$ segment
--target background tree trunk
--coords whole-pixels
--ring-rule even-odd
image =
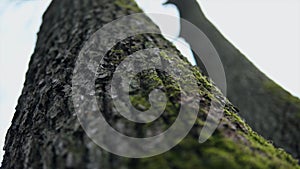
[[[225,71],[227,84],[227,98],[240,109],[240,114],[253,129],[267,139],[272,140],[276,146],[284,148],[288,152],[292,154],[296,158],[300,159],[300,122],[300,99],[293,96],[269,78],[254,65],[233,45],[223,36],[220,32],[206,17],[202,11],[196,0],[190,0],[183,3],[176,4],[180,12],[181,17],[192,23],[205,33],[212,43],[219,54]],[[181,36],[193,46],[199,45],[194,39],[195,37],[190,34],[189,30],[185,30],[183,23],[181,29]],[[198,59],[197,63],[202,70],[204,67]],[[281,67],[277,69],[280,71]]]
[[[116,156],[101,149],[89,139],[79,123],[71,99],[71,82],[75,61],[85,41],[102,26],[120,17],[140,11],[133,0],[54,0],[49,7],[43,17],[43,23],[39,32],[36,47],[31,59],[24,86],[12,123],[6,137],[4,159],[2,163],[2,169],[78,168],[79,169],[86,168],[90,169],[101,168],[178,168],[183,169],[210,168],[299,168],[296,161],[282,150],[276,148],[254,132],[240,119],[234,107],[226,100],[225,113],[217,130],[211,138],[203,144],[197,143],[198,131],[202,127],[208,111],[211,100],[224,101],[222,96],[211,82],[210,82],[193,67],[187,61],[175,48],[172,44],[159,35],[146,34],[126,39],[115,46],[105,57],[110,73],[105,79],[100,77],[96,80],[98,97],[106,99],[99,100],[99,104],[106,105],[106,114],[108,119],[114,127],[116,121],[117,112],[113,109],[108,91],[108,82],[117,64],[128,55],[151,46],[170,50],[177,55],[174,59],[194,72],[199,84],[199,93],[201,97],[201,107],[197,121],[190,133],[181,143],[168,152],[155,157],[140,159],[133,159]],[[154,88],[154,84],[163,83],[170,97],[171,106],[166,111],[163,119],[157,123],[163,125],[162,129],[166,128],[176,116],[175,111],[179,102],[176,94],[172,93],[177,87],[158,71],[140,75],[140,83],[148,84],[140,87],[145,91]],[[141,126],[131,123],[124,133],[136,136],[145,134],[145,128],[134,129]],[[169,57],[161,56],[168,63],[172,61]],[[212,94],[213,90],[218,94]]]

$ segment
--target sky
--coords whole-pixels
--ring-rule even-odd
[[[258,0],[198,0],[205,14],[211,21],[225,36],[261,70],[272,79],[294,95],[300,97],[300,0],[266,0],[262,1]],[[15,108],[17,104],[17,100],[21,93],[29,61],[35,45],[38,30],[42,21],[41,17],[51,0],[36,0],[32,1],[10,0],[0,0],[0,102],[0,147],[3,147],[6,132],[11,123]],[[160,5],[166,0],[137,0],[138,5],[146,12],[167,14],[178,17],[178,13],[175,7],[171,5],[166,6]],[[179,22],[166,25],[158,20],[154,18],[153,19],[161,28],[163,33],[167,32],[173,36],[177,36],[179,31]],[[183,39],[172,40],[182,52],[185,55],[194,63],[190,51],[185,46]],[[0,162],[4,151],[0,150]]]

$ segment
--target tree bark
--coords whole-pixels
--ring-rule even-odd
[[[78,121],[71,98],[72,75],[76,60],[85,41],[89,39],[91,35],[105,24],[123,16],[141,11],[136,5],[134,1],[128,0],[53,0],[43,17],[43,23],[40,29],[35,50],[30,62],[23,90],[18,102],[13,120],[6,137],[4,158],[1,169],[79,168],[77,169],[114,168],[180,168],[184,169],[207,168],[299,168],[296,161],[289,155],[282,150],[278,149],[251,130],[249,126],[243,122],[237,114],[236,108],[228,101],[223,99],[222,95],[210,81],[199,73],[179,52],[173,45],[160,35],[152,34],[145,34],[125,39],[108,52],[105,57],[107,77],[99,76],[95,83],[100,105],[105,105],[104,113],[111,125],[117,128],[118,114],[112,105],[111,97],[108,92],[108,83],[116,67],[124,57],[147,47],[158,47],[162,49],[168,49],[176,56],[172,58],[160,56],[167,64],[175,60],[192,71],[197,78],[201,100],[197,122],[188,135],[181,143],[168,152],[154,157],[139,159],[120,157],[107,152],[100,148],[88,137]],[[160,131],[168,127],[176,116],[176,111],[180,102],[176,93],[177,86],[161,72],[155,70],[149,73],[145,72],[140,75],[140,86],[139,90],[147,92],[158,84],[163,84],[168,94],[170,105],[164,113],[162,118],[154,126],[153,132]],[[213,111],[224,111],[225,114],[213,136],[202,145],[197,142],[198,132],[202,127],[212,100],[215,100],[219,103],[225,102],[225,109]],[[136,136],[147,135],[145,126],[130,123],[126,129],[118,129],[129,135]],[[146,96],[133,96],[133,102],[147,106]],[[151,22],[148,26],[155,25]],[[137,20],[137,22],[143,23],[145,22]]]

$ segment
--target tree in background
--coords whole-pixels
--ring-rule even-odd
[[[229,42],[205,16],[196,0],[170,0],[165,4],[174,4],[178,9],[182,18],[192,23],[204,32],[210,40],[218,52],[225,71],[227,84],[227,98],[240,109],[240,114],[252,128],[267,139],[272,140],[276,146],[281,147],[290,153],[296,158],[300,159],[300,123],[297,122],[300,120],[300,102],[299,98],[293,96],[270,79],[257,68],[234,46]],[[193,47],[199,45],[199,41],[182,24],[180,35],[182,37]],[[205,69],[199,57],[195,57],[200,69],[205,73]]]

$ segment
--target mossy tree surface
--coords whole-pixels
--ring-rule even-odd
[[[174,61],[178,62],[178,68],[183,66],[193,71],[200,89],[195,89],[201,96],[200,109],[197,121],[187,137],[178,145],[166,153],[154,157],[141,159],[131,159],[113,155],[101,149],[89,139],[78,122],[71,99],[71,85],[72,73],[77,56],[85,41],[103,25],[112,21],[119,17],[134,13],[140,10],[133,1],[125,0],[120,1],[102,0],[54,0],[49,7],[43,17],[43,21],[34,53],[31,59],[29,69],[26,75],[26,81],[10,128],[7,134],[4,150],[5,154],[1,169],[6,169],[75,168],[81,169],[86,168],[90,169],[101,168],[147,168],[151,169],[164,168],[184,169],[207,168],[280,168],[284,169],[293,168],[299,168],[296,161],[281,149],[277,149],[270,143],[252,131],[250,127],[243,122],[237,114],[237,109],[225,99],[215,86],[183,57],[176,48],[161,35],[147,34],[127,38],[114,46],[105,57],[104,69],[98,70],[107,76],[99,76],[96,81],[96,92],[99,99],[99,105],[105,106],[104,115],[109,123],[118,130],[128,135],[135,136],[148,136],[164,130],[171,125],[177,115],[176,111],[179,105],[178,85],[174,84],[171,77],[158,70],[151,70],[140,73],[131,84],[132,91],[131,101],[137,108],[142,109],[149,107],[146,95],[153,89],[159,87],[166,92],[169,99],[166,109],[161,118],[151,124],[141,125],[127,121],[113,108],[111,97],[108,92],[110,79],[117,65],[127,56],[139,50],[151,47],[158,47],[162,49],[168,49],[169,53],[157,53],[166,64]],[[219,102],[225,102],[224,115],[217,130],[209,140],[203,144],[197,143],[199,132],[206,118],[211,100],[215,100]],[[122,122],[126,123],[126,128],[118,128],[117,122]],[[176,57],[169,57],[171,53]]]

